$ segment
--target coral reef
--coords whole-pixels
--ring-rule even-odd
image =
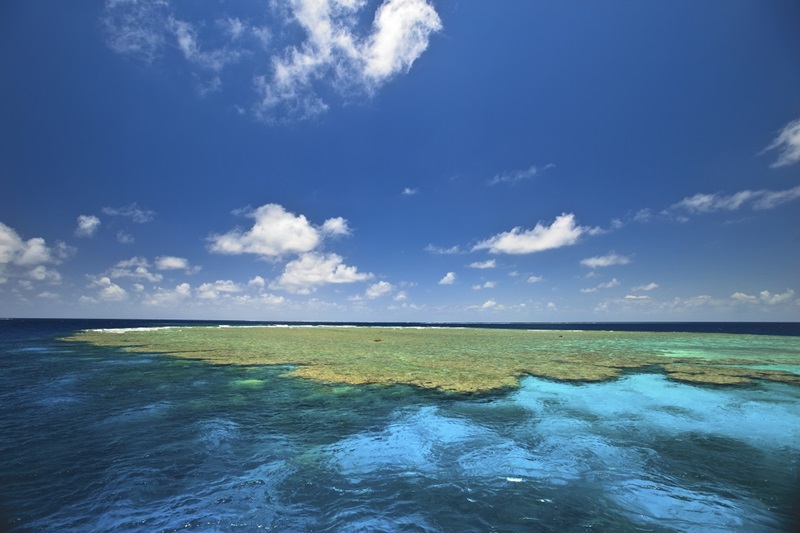
[[[589,382],[609,380],[631,371],[660,371],[673,380],[702,384],[725,385],[745,384],[757,380],[777,381],[800,386],[800,375],[791,371],[766,368],[790,365],[800,369],[800,351],[795,343],[779,337],[736,335],[595,331],[559,331],[474,328],[282,327],[220,327],[194,326],[140,330],[87,330],[65,339],[100,346],[119,347],[131,352],[156,353],[226,365],[287,365],[291,367],[284,375],[340,384],[405,384],[426,388],[463,393],[477,393],[518,386],[520,376],[531,375],[562,381]]]

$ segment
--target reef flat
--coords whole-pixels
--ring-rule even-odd
[[[222,365],[284,365],[292,367],[284,375],[330,383],[355,384],[404,384],[423,388],[462,393],[476,393],[518,387],[520,378],[527,375],[570,382],[593,382],[611,380],[629,372],[661,372],[673,380],[700,384],[738,385],[760,380],[781,382],[800,386],[800,344],[797,338],[761,335],[597,331],[515,330],[484,328],[332,327],[222,327],[191,326],[158,328],[86,330],[61,340],[121,348],[129,352],[156,353]]]

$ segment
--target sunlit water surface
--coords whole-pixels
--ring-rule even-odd
[[[336,385],[283,376],[289,368],[277,366],[224,366],[148,353],[134,353],[55,340],[74,331],[75,324],[4,321],[0,346],[0,511],[12,530],[65,531],[511,531],[609,531],[781,532],[790,530],[796,508],[800,473],[800,387],[772,381],[733,387],[691,385],[668,380],[662,373],[639,372],[601,383],[568,383],[525,376],[519,388],[479,395],[460,395],[402,385]]]

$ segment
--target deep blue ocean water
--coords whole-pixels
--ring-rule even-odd
[[[800,388],[778,383],[733,387],[698,386],[673,382],[656,373],[634,373],[606,383],[572,384],[527,377],[516,391],[463,397],[401,386],[341,386],[281,377],[286,368],[221,366],[151,354],[136,354],[56,340],[80,329],[180,324],[184,322],[148,321],[0,320],[0,524],[13,531],[355,531],[780,532],[796,528],[800,485]],[[800,337],[799,324],[596,324],[474,325],[488,327],[751,333]]]

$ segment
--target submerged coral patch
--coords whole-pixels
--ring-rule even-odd
[[[610,380],[632,371],[663,372],[672,380],[705,384],[730,385],[750,383],[754,380],[778,381],[800,386],[800,375],[788,371],[768,369],[800,363],[800,351],[795,338],[745,335],[595,331],[557,331],[474,328],[284,327],[193,327],[163,329],[87,330],[65,339],[101,346],[112,346],[139,353],[155,353],[225,365],[289,365],[285,375],[341,384],[405,384],[418,387],[463,393],[483,392],[518,386],[520,377],[527,375],[572,382],[593,382]]]

